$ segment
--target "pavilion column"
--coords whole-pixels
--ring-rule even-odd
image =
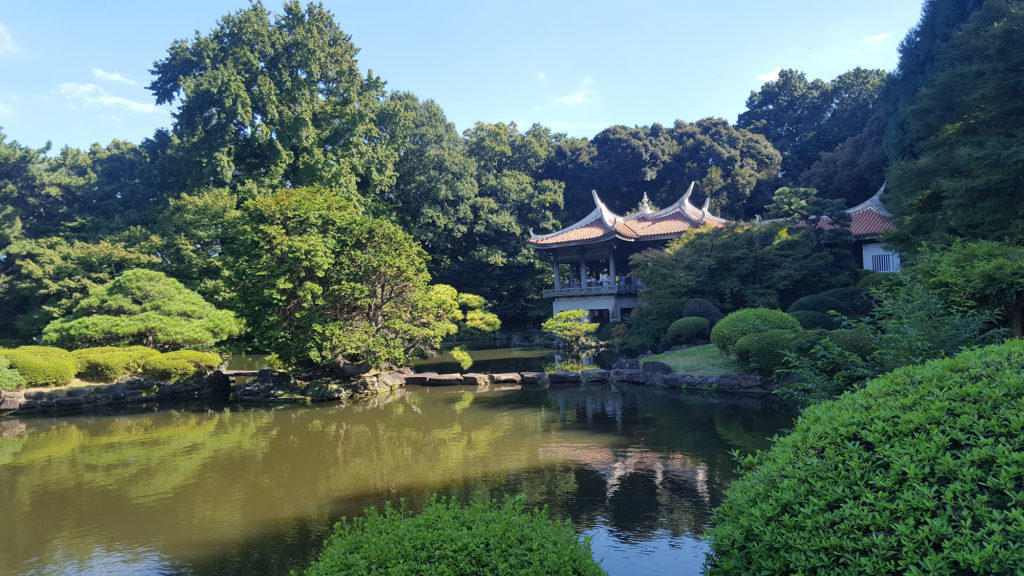
[[[560,281],[559,259],[557,252],[555,252],[553,261],[554,287],[556,290],[561,288]]]
[[[580,287],[582,288],[586,287],[587,283],[587,271],[586,262],[585,258],[581,256],[580,265]]]
[[[614,249],[609,247],[609,255],[608,259],[609,273],[610,280],[612,285],[616,285],[616,277],[615,258]]]

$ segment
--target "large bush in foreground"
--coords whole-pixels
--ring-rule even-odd
[[[8,391],[15,390],[25,387],[26,381],[16,369],[10,368],[10,361],[5,357],[0,355],[0,390]]]
[[[217,309],[198,294],[184,287],[180,282],[157,271],[138,269],[127,271],[109,283],[92,290],[75,308],[70,316],[52,321],[43,331],[43,342],[75,347],[106,345],[126,346],[140,345],[162,349],[197,347],[207,348],[222,340],[240,333],[241,325],[232,312]]]
[[[1017,340],[916,366],[905,367],[869,382],[866,388],[805,410],[793,433],[777,441],[771,450],[743,459],[744,475],[732,485],[723,504],[715,512],[708,566],[709,576],[759,574],[883,575],[888,574],[949,575],[959,574],[988,575],[1020,574],[1024,568],[1024,380],[1024,341]]]
[[[24,379],[27,386],[58,386],[66,384],[73,380],[77,372],[77,362],[70,352],[59,348],[43,346],[23,346],[13,349],[0,351]]]
[[[103,381],[110,381],[137,371],[146,358],[159,355],[158,351],[142,346],[133,346],[124,348],[114,347],[103,347],[79,349],[72,352],[78,363],[78,375],[85,379]]]
[[[734,345],[742,338],[747,335],[770,330],[779,330],[798,331],[802,328],[798,320],[791,316],[778,310],[763,308],[749,308],[732,312],[715,325],[711,332],[711,342],[723,353],[732,353]]]
[[[214,353],[188,350],[181,350],[148,357],[143,360],[140,369],[144,375],[172,381],[180,381],[204,375],[215,370],[222,360],[219,355]]]
[[[543,510],[524,511],[523,499],[506,497],[504,502],[473,501],[464,506],[445,500],[435,500],[417,517],[388,505],[382,513],[372,508],[365,512],[365,517],[342,521],[335,525],[334,533],[320,557],[305,573],[309,576],[321,576],[345,574],[374,575],[396,574],[481,576],[486,575],[600,575],[606,573],[592,560],[589,539],[581,540],[568,525],[549,520]]]

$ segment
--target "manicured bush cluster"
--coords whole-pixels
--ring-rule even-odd
[[[73,380],[77,372],[77,362],[74,356],[69,352],[60,348],[41,346],[23,346],[13,349],[0,351],[2,355],[8,359],[10,363],[24,379],[27,386],[58,386],[66,384]]]
[[[803,354],[811,350],[817,342],[826,336],[826,332],[822,330],[796,331],[787,330],[771,330],[747,335],[735,343],[734,350],[738,361],[744,370],[767,377],[775,377],[776,371],[787,368],[787,355],[791,353]]]
[[[145,375],[156,378],[177,381],[184,380],[213,371],[222,361],[219,355],[214,353],[189,350],[180,350],[149,357],[144,359],[141,366],[141,372]]]
[[[403,510],[387,505],[382,513],[371,507],[362,518],[344,519],[338,523],[320,558],[304,573],[309,576],[348,574],[369,575],[414,574],[426,576],[457,575],[463,576],[488,575],[600,575],[606,573],[592,560],[589,539],[581,540],[568,525],[549,520],[544,510],[525,511],[522,498],[506,497],[503,502],[474,501],[464,506],[451,501],[435,499],[421,514],[414,516]]]
[[[684,303],[683,313],[683,317],[701,317],[707,319],[710,325],[713,326],[719,322],[724,316],[718,307],[708,300],[701,298],[691,298]]]
[[[838,316],[807,310],[801,310],[799,311],[790,311],[789,314],[798,320],[801,325],[805,329],[838,329],[842,322],[842,318]]]
[[[1024,341],[1017,340],[898,370],[869,382],[865,388],[805,410],[791,434],[776,441],[771,450],[743,458],[744,475],[732,485],[723,504],[715,511],[707,567],[708,576],[773,574],[885,575],[890,574],[949,575],[959,574],[996,575],[1024,573],[1024,387]]]
[[[0,356],[0,390],[7,391],[17,390],[26,386],[26,381],[16,369],[10,368],[10,362],[5,356]]]
[[[666,340],[669,345],[680,344],[688,344],[700,340],[706,340],[710,332],[711,324],[705,317],[692,316],[678,319],[670,325],[666,334]]]
[[[851,308],[843,302],[835,298],[819,294],[815,294],[796,299],[787,311],[791,313],[801,311],[811,311],[826,314],[831,311],[837,312],[843,315],[851,315],[853,312]]]
[[[901,280],[901,275],[892,273],[874,273],[866,276],[857,283],[857,287],[867,290],[888,288]]]
[[[78,363],[78,375],[83,379],[102,381],[111,381],[138,371],[143,361],[147,358],[159,355],[158,351],[142,346],[133,346],[125,348],[111,347],[88,348],[71,351]]]
[[[836,345],[841,349],[862,358],[868,358],[878,350],[879,344],[877,340],[872,334],[865,330],[859,330],[841,329],[829,332],[827,336],[828,340]]]
[[[778,310],[763,308],[749,308],[735,311],[723,318],[711,331],[711,341],[722,353],[732,353],[735,345],[740,339],[747,335],[770,330],[783,330],[796,331],[801,330],[801,325],[795,318]]]
[[[848,286],[824,291],[820,295],[826,297],[835,299],[843,303],[851,315],[860,316],[868,314],[871,310],[873,303],[867,290],[856,286]]]

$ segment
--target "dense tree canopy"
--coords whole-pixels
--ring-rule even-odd
[[[79,301],[72,313],[49,323],[43,331],[43,342],[72,348],[140,345],[159,349],[208,348],[220,341],[239,334],[242,327],[232,312],[217,309],[174,279],[154,270],[135,269],[127,271],[108,283],[90,290],[88,295]]]
[[[178,102],[173,131],[160,137],[167,145],[162,158],[179,187],[241,186],[248,182],[263,186],[343,186],[358,181],[363,190],[374,191],[391,185],[393,154],[378,123],[384,95],[383,82],[370,73],[361,76],[355,57],[358,51],[322,5],[312,3],[304,9],[298,1],[285,2],[282,13],[273,18],[258,0],[248,8],[223,17],[212,33],[174,42],[165,58],[155,63],[151,88],[158,104]]]
[[[905,135],[914,145],[888,172],[891,189],[887,202],[898,219],[897,242],[906,249],[925,239],[948,241],[954,238],[1024,239],[1024,143],[1019,136],[1024,130],[1024,101],[1019,96],[1024,88],[1024,53],[1018,48],[1024,44],[1024,1],[989,0],[979,9],[945,42],[934,49],[934,60],[922,78],[916,96],[902,109]]]

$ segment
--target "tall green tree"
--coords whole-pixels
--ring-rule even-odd
[[[933,61],[920,81],[920,87],[911,103],[903,108],[905,137],[913,144],[906,155],[889,167],[890,191],[886,203],[897,218],[897,233],[892,240],[906,251],[925,239],[944,243],[956,238],[1018,241],[1024,237],[1024,141],[1019,137],[1024,130],[1024,101],[1018,96],[1024,89],[1024,53],[1018,48],[1024,44],[1024,1],[990,0],[980,7],[946,41],[935,48]]]
[[[462,318],[454,289],[430,286],[422,249],[393,223],[367,215],[352,198],[322,188],[279,189],[246,202],[226,251],[232,259],[231,278],[237,294],[237,312],[245,318],[257,343],[298,365],[363,364],[372,367],[404,363],[412,352],[437,346],[442,338],[458,329],[454,322]]]
[[[159,104],[177,103],[172,132],[154,137],[164,168],[173,175],[167,183],[181,190],[222,186],[243,187],[247,182],[266,187],[315,185],[344,188],[356,182],[365,193],[374,193],[392,185],[394,153],[377,117],[385,95],[383,82],[371,73],[362,76],[356,61],[357,50],[326,9],[315,3],[303,8],[298,1],[285,2],[282,13],[273,17],[257,0],[250,7],[223,17],[211,33],[173,42],[166,57],[153,65],[154,80],[149,86]]]

